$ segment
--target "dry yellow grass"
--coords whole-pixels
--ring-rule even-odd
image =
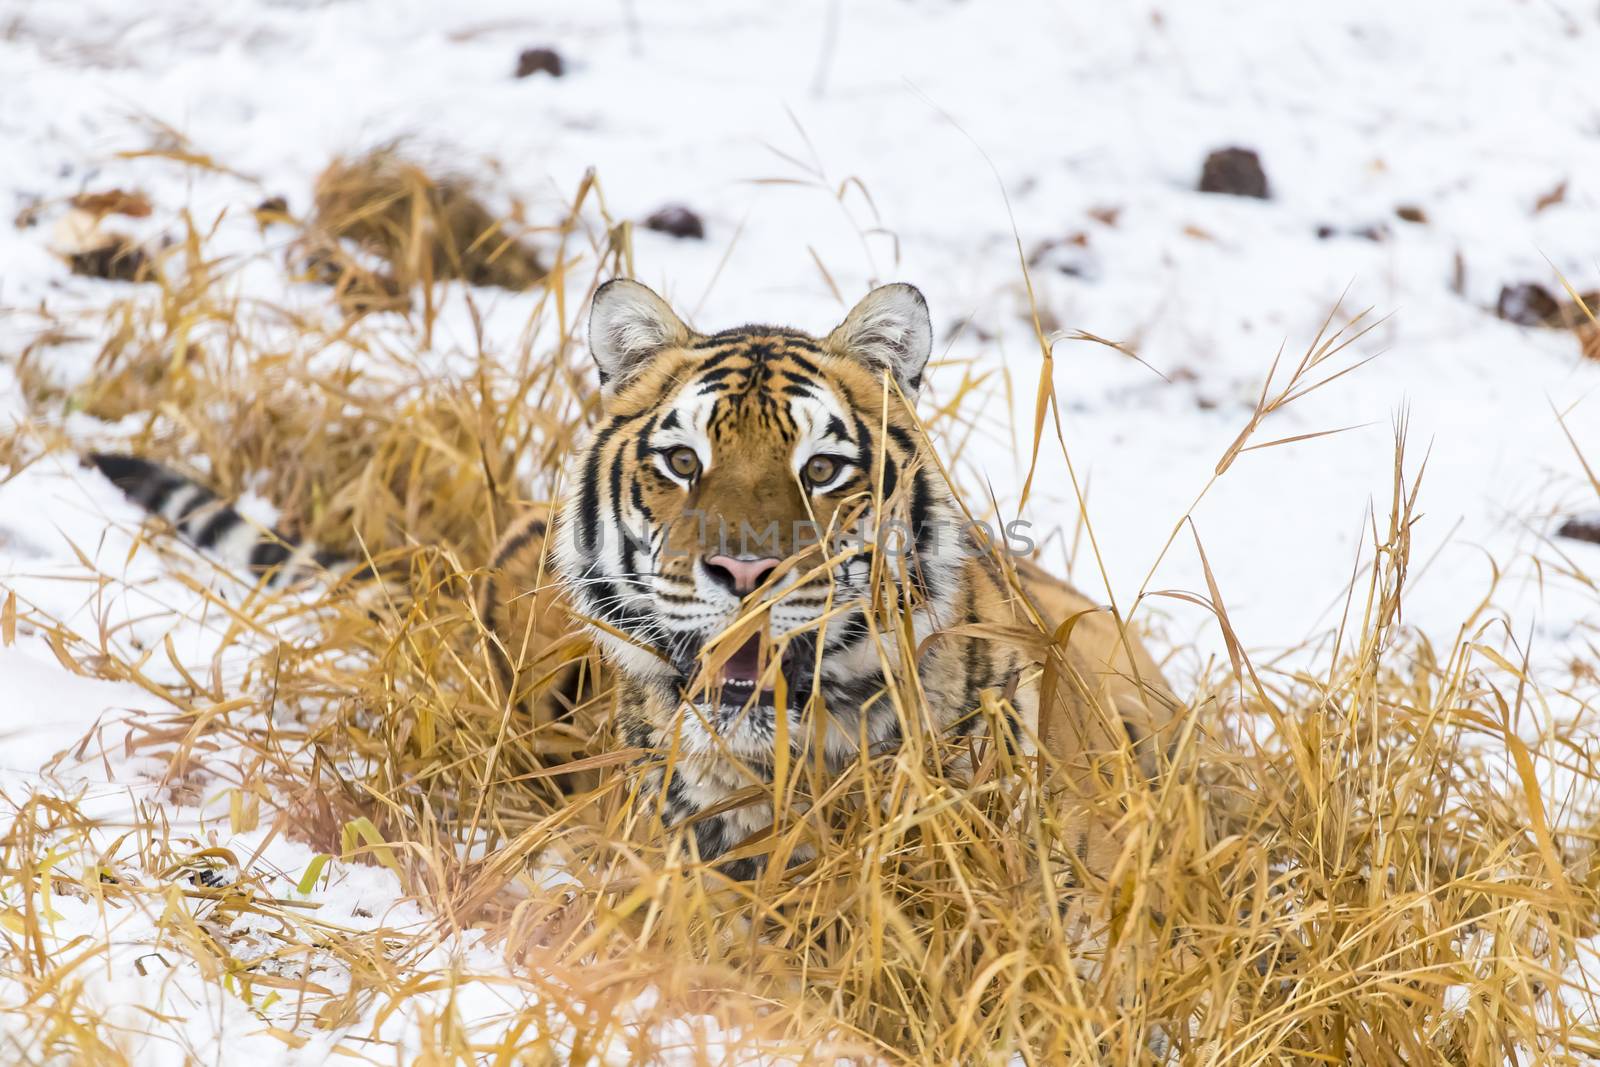
[[[60,944],[50,918],[52,893],[159,915],[160,951],[196,961],[205,975],[253,1005],[294,1001],[292,1018],[261,1008],[262,1024],[291,1045],[374,1016],[410,1014],[416,1063],[661,1062],[659,1020],[704,1012],[735,1028],[743,1045],[804,1062],[1145,1064],[1165,1034],[1178,1061],[1207,1064],[1592,1062],[1600,1033],[1569,967],[1596,924],[1595,813],[1569,809],[1540,790],[1552,767],[1587,785],[1599,777],[1576,725],[1527,734],[1528,708],[1578,711],[1576,698],[1540,689],[1524,664],[1503,654],[1487,608],[1447,647],[1434,647],[1401,626],[1418,478],[1398,433],[1393,494],[1336,636],[1315,668],[1287,674],[1256,663],[1233,639],[1218,590],[1198,592],[1228,637],[1231,663],[1176,683],[1191,705],[1182,739],[1159,790],[1124,795],[1126,845],[1106,902],[1107,935],[1097,947],[1072,941],[1036,872],[1065,847],[1029,765],[991,765],[967,788],[942,779],[932,741],[859,763],[833,783],[795,776],[787,833],[824,841],[817,861],[732,884],[673,844],[630,831],[628,765],[600,758],[601,784],[583,797],[561,797],[542,768],[567,746],[496,700],[470,595],[476,568],[513,508],[556,494],[558,459],[590,410],[587,360],[571,341],[576,308],[561,296],[579,262],[595,282],[627,263],[627,228],[607,226],[583,256],[566,251],[579,211],[599,190],[584,184],[535,312],[553,326],[539,348],[480,338],[465,374],[442,379],[378,333],[230,299],[193,233],[185,267],[90,322],[61,323],[16,361],[37,417],[0,447],[13,465],[68,444],[54,416],[65,409],[144,420],[133,449],[179,466],[203,456],[220,491],[253,485],[282,506],[290,526],[402,577],[378,598],[340,581],[314,595],[207,596],[244,671],[207,673],[167,648],[136,654],[113,628],[78,634],[23,604],[8,603],[7,642],[19,620],[43,633],[69,668],[142,686],[168,709],[135,723],[128,748],[163,761],[172,797],[229,796],[234,831],[266,826],[326,854],[388,867],[438,921],[429,931],[371,935],[322,922],[306,903],[268,890],[257,861],[172,834],[156,809],[129,827],[100,826],[71,798],[16,796],[0,839],[1,959],[29,995],[5,1004],[30,1058],[117,1065],[125,1056],[83,995],[82,972],[111,951],[102,943]],[[481,929],[511,964],[512,1012],[479,1030],[426,996],[472,982],[472,975],[420,961],[425,947],[465,929]],[[1217,464],[1220,478],[1268,414],[1328,377],[1350,333],[1321,337]],[[370,209],[414,249],[440,230],[435,199],[380,196]],[[45,359],[50,344],[83,334],[105,339],[92,376],[57,382]],[[225,919],[257,915],[275,929],[272,953],[246,957]],[[318,357],[334,338],[363,352],[360,375]],[[238,867],[238,882],[212,889],[185,876],[217,862]],[[392,1063],[397,1052],[357,1029],[346,1050]],[[432,333],[432,296],[403,328],[418,343]],[[1041,382],[1036,447],[1049,444],[1049,380]],[[313,958],[342,964],[349,988],[321,982]],[[902,679],[897,698],[914,708],[916,679]],[[959,419],[964,389],[942,417]],[[413,278],[431,293],[439,271]]]
[[[343,303],[355,310],[391,310],[409,307],[409,295],[419,284],[427,294],[436,279],[463,279],[474,284],[526,291],[545,275],[536,253],[520,238],[523,227],[490,212],[466,179],[456,175],[439,176],[405,157],[398,146],[387,146],[353,158],[334,160],[316,180],[313,214],[302,241],[304,257],[313,276],[334,285]],[[341,245],[346,240],[383,261],[385,269],[370,269]]]

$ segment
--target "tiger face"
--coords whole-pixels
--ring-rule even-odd
[[[770,763],[782,713],[797,752],[811,735],[805,713],[820,701],[828,710],[826,750],[840,760],[860,744],[862,703],[882,686],[884,667],[895,663],[890,643],[874,639],[873,611],[909,611],[920,636],[940,626],[956,593],[960,551],[955,506],[911,413],[931,346],[931,328],[923,296],[910,285],[889,285],[873,291],[824,339],[781,328],[745,326],[705,335],[692,331],[649,288],[619,279],[598,290],[590,319],[590,346],[600,370],[602,417],[568,470],[569,489],[557,523],[556,562],[576,612],[625,675],[654,692],[652,733],[676,728],[682,750]],[[896,727],[892,712],[865,724],[869,741],[881,741]]]

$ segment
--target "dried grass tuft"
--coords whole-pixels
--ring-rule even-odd
[[[368,300],[368,311],[405,307],[403,298],[413,287],[448,278],[519,291],[530,289],[546,275],[538,257],[508,222],[488,209],[466,178],[436,174],[405,158],[395,145],[352,158],[334,160],[317,179],[314,192],[314,208],[306,237],[313,274],[338,286],[358,302]],[[367,269],[342,249],[339,242],[347,240],[384,263],[382,270]]]

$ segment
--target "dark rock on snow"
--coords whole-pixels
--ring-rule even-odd
[[[554,77],[562,77],[566,71],[563,58],[556,50],[546,47],[524,49],[519,55],[514,76],[519,79],[526,78],[538,73],[544,73]]]
[[[1576,518],[1568,519],[1557,531],[1559,536],[1600,544],[1600,515],[1587,518]]]
[[[1202,192],[1228,194],[1266,199],[1269,195],[1269,188],[1258,154],[1253,150],[1237,147],[1230,147],[1214,151],[1206,157],[1198,188]]]
[[[660,208],[646,218],[644,224],[647,229],[668,234],[678,238],[704,239],[705,233],[704,225],[700,216],[686,206],[679,204],[670,204]]]

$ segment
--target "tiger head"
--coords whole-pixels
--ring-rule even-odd
[[[847,748],[860,732],[859,710],[896,662],[881,621],[893,612],[910,619],[918,641],[944,623],[954,602],[962,550],[959,513],[912,412],[931,347],[931,325],[923,295],[909,284],[886,285],[871,292],[825,337],[754,324],[703,335],[691,329],[651,289],[619,279],[596,292],[589,322],[589,343],[600,374],[600,419],[571,462],[557,524],[556,563],[574,607],[611,660],[635,683],[654,689],[682,720],[684,748],[718,748],[747,759],[771,759],[778,705],[785,707],[791,738],[804,738],[804,712],[821,695],[834,725],[828,749]],[[869,736],[889,727],[869,722]]]

